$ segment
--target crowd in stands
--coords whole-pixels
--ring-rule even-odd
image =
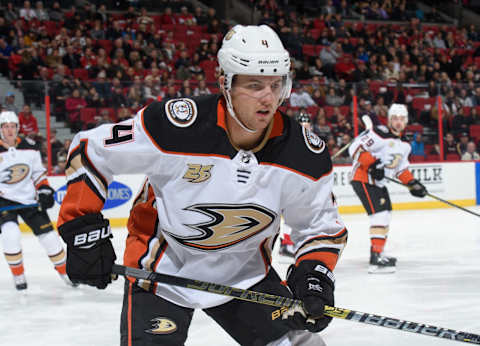
[[[459,159],[464,157],[470,142],[476,145],[480,139],[480,33],[476,26],[458,27],[448,24],[439,24],[446,17],[433,10],[427,13],[418,9],[414,1],[400,0],[367,1],[337,0],[298,2],[295,11],[281,0],[251,1],[261,13],[259,24],[268,24],[276,30],[292,56],[295,84],[290,100],[281,107],[290,116],[309,115],[311,129],[328,142],[331,151],[335,152],[353,137],[353,108],[359,115],[368,114],[376,124],[385,124],[388,107],[393,101],[409,105],[412,142],[423,142],[422,136],[412,137],[415,132],[422,134],[425,129],[436,130],[439,113],[437,100],[440,95],[444,132],[452,135],[454,141],[460,143],[464,134],[468,134],[466,146],[462,144],[456,152]],[[26,105],[35,108],[43,107],[45,93],[50,94],[52,115],[59,121],[66,121],[73,132],[103,123],[128,118],[144,105],[156,100],[207,94],[218,92],[216,54],[223,36],[233,23],[217,17],[215,9],[193,8],[189,3],[160,1],[161,12],[150,12],[144,7],[131,5],[124,11],[113,11],[105,3],[81,1],[82,5],[65,7],[64,1],[41,1],[7,1],[0,13],[0,73],[8,77],[23,93]],[[434,143],[437,139],[427,136],[423,148],[425,159],[438,157],[439,149]],[[5,95],[4,108],[9,107],[11,96]],[[304,12],[307,8],[317,8],[316,13]],[[338,162],[348,162],[345,152]],[[367,23],[358,19],[381,20]],[[401,21],[385,24],[385,20]]]

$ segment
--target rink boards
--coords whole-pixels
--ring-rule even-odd
[[[415,178],[420,180],[427,188],[430,193],[441,198],[462,206],[471,206],[480,203],[480,162],[450,162],[442,163],[433,162],[431,163],[413,164],[409,167]],[[112,226],[117,227],[125,226],[133,200],[146,178],[142,175],[118,175],[109,187],[108,198],[103,213],[110,221]],[[334,190],[340,209],[340,213],[358,213],[364,210],[349,183],[350,179],[351,165],[339,165],[334,167]],[[408,209],[442,208],[448,206],[430,198],[419,199],[411,196],[406,187],[389,182],[388,187],[395,210]],[[55,190],[55,206],[48,211],[52,220],[56,222],[61,202],[66,192],[66,180],[64,176],[49,177],[50,184]],[[23,230],[27,229],[25,225],[21,225]]]

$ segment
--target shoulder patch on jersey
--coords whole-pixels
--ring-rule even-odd
[[[324,141],[319,137],[312,131],[309,130],[304,127],[302,127],[302,131],[305,142],[308,148],[313,152],[317,154],[322,153],[325,149],[326,146]]]
[[[188,127],[196,120],[198,112],[197,111],[197,107],[195,101],[189,98],[180,98],[176,99],[168,100],[165,104],[165,112],[169,121],[174,125],[178,127]]]
[[[388,133],[389,131],[389,129],[384,125],[381,125],[377,126],[377,129],[385,133]]]

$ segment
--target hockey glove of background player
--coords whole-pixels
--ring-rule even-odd
[[[426,196],[427,192],[427,191],[424,185],[420,183],[417,179],[412,179],[414,180],[410,180],[407,185],[409,188],[411,194],[416,197],[420,197],[422,198]]]
[[[54,194],[55,190],[48,185],[41,185],[37,190],[38,196],[38,200],[42,210],[46,210],[54,206]]]
[[[382,163],[380,159],[378,159],[368,167],[368,172],[374,180],[381,180],[384,178],[385,174],[384,168]]]
[[[111,282],[111,272],[116,256],[110,238],[112,237],[108,219],[104,219],[102,214],[97,213],[95,214],[87,214],[76,218],[63,224],[59,228],[60,233],[67,246],[67,262],[66,264],[68,276],[73,283],[81,283],[103,289]]]
[[[307,260],[302,262],[297,266],[291,265],[287,274],[287,283],[295,298],[299,299],[303,301],[306,317],[298,312],[289,318],[292,327],[296,329],[307,329],[312,332],[318,332],[326,328],[333,318],[324,315],[324,305],[334,306],[334,274],[320,262]]]

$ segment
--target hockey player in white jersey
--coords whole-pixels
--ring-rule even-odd
[[[27,283],[24,272],[20,230],[18,226],[18,216],[21,216],[37,237],[59,274],[67,283],[71,284],[66,274],[66,256],[62,243],[49,218],[46,209],[51,208],[54,203],[53,195],[54,191],[49,185],[46,176],[46,171],[42,164],[39,151],[28,140],[17,137],[19,126],[18,118],[14,112],[6,111],[0,113],[0,132],[1,136],[0,147],[0,232],[4,255],[13,275],[15,286],[19,291],[27,288]],[[41,208],[35,207],[28,207],[22,208],[22,205],[37,204],[37,198]]]
[[[110,238],[109,223],[100,212],[107,196],[107,187],[115,174],[144,173],[148,178],[130,213],[124,261],[125,265],[157,272],[302,299],[305,307],[305,316],[298,312],[282,316],[278,308],[236,300],[225,296],[141,280],[127,279],[121,318],[121,345],[184,345],[194,310],[202,309],[241,345],[324,345],[318,332],[327,327],[331,319],[323,315],[325,305],[334,305],[334,269],[347,240],[347,230],[339,217],[332,191],[332,164],[324,142],[293,120],[278,112],[278,107],[291,93],[290,58],[274,31],[266,26],[238,26],[225,35],[218,57],[222,74],[219,80],[222,94],[155,102],[140,111],[133,119],[76,134],[71,146],[66,169],[68,185],[59,216],[59,230],[68,247],[67,272],[72,281],[104,288],[111,282],[111,269],[116,257]],[[271,264],[271,253],[277,236],[282,214],[292,229],[292,238],[297,246],[296,260],[284,285]],[[314,320],[308,323],[306,315]]]
[[[408,159],[411,149],[410,144],[402,139],[403,132],[408,122],[408,112],[406,106],[402,104],[392,104],[388,111],[388,126],[378,126],[359,135],[349,148],[349,153],[353,160],[351,179],[351,184],[355,192],[361,201],[370,218],[370,236],[371,244],[369,273],[395,273],[396,258],[387,256],[383,252],[388,234],[392,207],[388,191],[385,185],[384,177],[397,178],[410,188],[410,193],[417,197],[424,197],[427,193],[426,189],[412,174],[408,169],[409,163]]]

